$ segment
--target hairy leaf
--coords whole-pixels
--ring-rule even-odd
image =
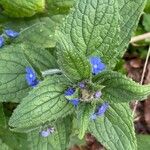
[[[22,1],[23,0],[1,0],[0,3],[2,6],[4,10],[3,13],[11,17],[29,17],[35,15],[36,13],[43,12],[45,9],[45,0],[29,0],[31,1],[26,0]]]
[[[27,66],[31,66],[36,69],[41,70],[43,70],[53,68],[56,66],[55,61],[55,60],[51,54],[46,50],[41,49],[33,47],[29,47],[22,44],[17,44],[19,45],[13,45],[7,46],[2,49],[1,48],[0,57],[0,77],[1,75],[0,82],[0,101],[4,101],[19,102],[21,99],[22,98],[26,96],[30,88],[27,84],[25,78],[25,69]]]
[[[79,106],[77,113],[78,125],[79,129],[79,133],[78,137],[81,139],[83,139],[84,136],[88,128],[88,126],[90,121],[90,117],[91,115],[94,111],[94,107],[90,104],[85,104],[87,105],[83,104],[85,105]]]
[[[116,72],[110,71],[104,71],[94,78],[94,82],[95,80],[98,84],[106,86],[102,89],[102,99],[104,99],[108,101],[119,102],[129,102],[133,100],[142,100],[148,96],[150,95],[150,85],[140,85],[140,84],[135,82],[131,79],[126,77],[126,76]]]
[[[66,50],[64,51],[58,51],[58,62],[61,69],[63,70],[64,74],[72,80],[75,81],[80,81],[84,79],[89,79],[91,76],[91,66],[88,60],[83,54],[79,52],[74,50],[75,51],[71,50]]]
[[[122,103],[118,104],[114,104],[110,103],[110,105],[104,116],[101,117],[96,119],[96,121],[91,121],[89,125],[89,130],[97,139],[100,142],[105,146],[107,150],[136,150],[137,148],[136,140],[134,132],[134,128],[132,120],[131,112],[129,107],[128,104]]]
[[[117,61],[122,57],[126,50],[126,48],[129,42],[134,29],[135,29],[139,20],[140,15],[141,15],[145,5],[146,0],[117,0],[119,5],[118,4],[120,17],[119,22],[120,30],[119,34],[120,38],[118,42],[119,44],[118,48],[116,49],[112,49],[111,53],[109,53],[109,60],[113,67],[114,66],[115,66]],[[116,42],[115,39],[114,42]]]
[[[65,89],[71,84],[62,76],[50,76],[40,83],[38,87],[31,91],[28,96],[24,98],[20,105],[17,107],[9,121],[9,125],[15,128],[23,128],[34,127],[38,126],[47,121],[52,122],[50,121],[56,120],[61,117],[61,118],[64,117],[70,113],[74,110],[73,106],[69,103],[67,101],[65,98],[64,93]]]
[[[3,109],[3,105],[4,104],[0,103],[0,127],[6,127],[6,120],[5,115]]]
[[[72,119],[68,116],[67,118],[61,119],[60,119],[55,123],[54,128],[55,129],[54,133],[50,134],[47,138],[43,137],[39,134],[39,131],[33,131],[28,134],[28,140],[30,144],[30,150],[51,150],[49,149],[56,150],[66,150],[68,145],[71,132],[72,126]]]
[[[108,1],[102,0],[94,0],[96,1],[88,0],[77,0],[77,2],[75,8],[67,18],[62,27],[60,32],[58,32],[59,40],[61,43],[61,47],[65,48],[65,49],[69,48],[76,49],[83,52],[87,55],[94,53],[98,54],[102,57],[103,61],[107,63],[108,61],[106,54],[110,51],[110,46],[112,50],[117,44],[112,45],[112,42],[115,38],[117,41],[118,37],[117,34],[119,31],[118,21],[119,17],[118,10],[118,4],[117,0],[112,0]],[[67,36],[66,37],[66,41],[64,38],[62,41],[63,35]],[[69,43],[70,47],[68,45]]]

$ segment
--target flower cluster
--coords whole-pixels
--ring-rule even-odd
[[[105,102],[106,103],[104,103],[100,106],[98,108],[96,112],[91,115],[91,119],[93,120],[97,120],[95,119],[99,116],[105,115],[104,114],[108,108],[109,106],[109,104]]]
[[[3,36],[4,34],[8,37],[11,38],[15,38],[20,35],[19,34],[19,33],[13,30],[9,29],[7,30],[5,30],[3,35],[0,36],[0,48],[4,45],[5,41],[5,40]]]
[[[37,80],[36,74],[34,70],[30,67],[26,67],[26,80],[29,86],[34,87],[39,83],[39,80]]]
[[[47,128],[47,129],[40,132],[41,136],[43,137],[47,137],[55,131],[54,128]]]
[[[93,75],[96,75],[101,72],[105,69],[105,64],[101,62],[103,61],[99,58],[99,57],[93,56],[94,57],[90,57],[90,62],[92,66],[92,71]]]

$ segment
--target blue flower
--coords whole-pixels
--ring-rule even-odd
[[[81,82],[78,84],[81,89],[85,88],[85,83]]]
[[[64,92],[65,96],[70,96],[74,94],[75,90],[74,88],[68,88],[65,92],[65,94]]]
[[[9,29],[7,30],[5,30],[5,34],[9,37],[11,38],[15,38],[20,35],[19,34],[19,33],[13,30]]]
[[[0,49],[4,44],[4,39],[1,35],[0,38]]]
[[[91,57],[90,58],[90,62],[92,66],[92,71],[93,75],[96,75],[101,72],[105,69],[105,64],[103,63],[102,62],[100,58],[95,56]]]
[[[68,101],[74,105],[74,107],[77,107],[80,101],[78,101],[80,100],[76,98]]]
[[[90,117],[91,120],[96,120],[97,116],[94,112]]]
[[[90,116],[90,118],[93,120],[97,120],[95,119],[99,116],[103,116],[107,109],[108,109],[109,105],[109,104],[105,102],[106,103],[104,103],[99,107],[98,107],[97,111]]]
[[[34,71],[31,67],[26,67],[26,80],[29,86],[34,87],[39,83],[39,82],[36,77],[36,73]]]
[[[99,107],[97,113],[96,111],[96,115],[100,116],[104,115],[104,114],[108,108],[109,106],[109,104],[105,102],[106,103],[104,103]]]
[[[54,132],[54,128],[49,128],[46,130],[41,131],[41,133],[40,133],[42,137],[47,137]]]
[[[94,95],[95,98],[100,98],[102,94],[100,91],[97,91]]]

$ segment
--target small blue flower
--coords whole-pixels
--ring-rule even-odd
[[[85,83],[81,82],[80,81],[79,86],[81,89],[85,88]]]
[[[102,94],[100,91],[97,91],[94,95],[95,98],[100,98]]]
[[[106,103],[104,103],[99,107],[97,112],[96,115],[100,116],[104,115],[104,114],[108,108],[109,106],[109,104],[105,102]]]
[[[105,115],[104,114],[108,108],[109,106],[109,104],[105,102],[105,103],[102,104],[95,113],[93,113],[90,117],[91,120],[97,120],[95,119],[99,116]]]
[[[46,130],[41,131],[41,133],[40,133],[42,137],[47,137],[54,132],[54,128],[49,128]]]
[[[90,58],[90,62],[92,66],[92,71],[93,75],[96,75],[101,72],[105,69],[105,64],[103,63],[102,62],[100,58],[95,56],[91,57]]]
[[[90,117],[91,120],[96,120],[97,116],[94,112]]]
[[[64,92],[65,96],[70,96],[74,94],[75,90],[74,88],[68,88],[65,92],[65,94]]]
[[[9,29],[7,30],[5,30],[5,34],[9,37],[11,38],[15,38],[20,35],[19,34],[19,33],[13,30]]]
[[[77,107],[80,101],[78,101],[80,100],[76,98],[68,101],[74,105],[74,107]]]
[[[48,137],[50,133],[49,130],[45,130],[47,131],[41,131],[41,133],[40,133],[42,137]]]
[[[4,39],[1,35],[0,38],[0,49],[4,44]]]
[[[26,80],[29,86],[34,87],[39,83],[39,82],[36,77],[36,73],[34,71],[31,67],[26,67]]]

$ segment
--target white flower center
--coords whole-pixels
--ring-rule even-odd
[[[96,69],[97,68],[97,64],[96,63],[93,67]]]
[[[28,75],[31,77],[29,78],[33,78],[33,74]]]

